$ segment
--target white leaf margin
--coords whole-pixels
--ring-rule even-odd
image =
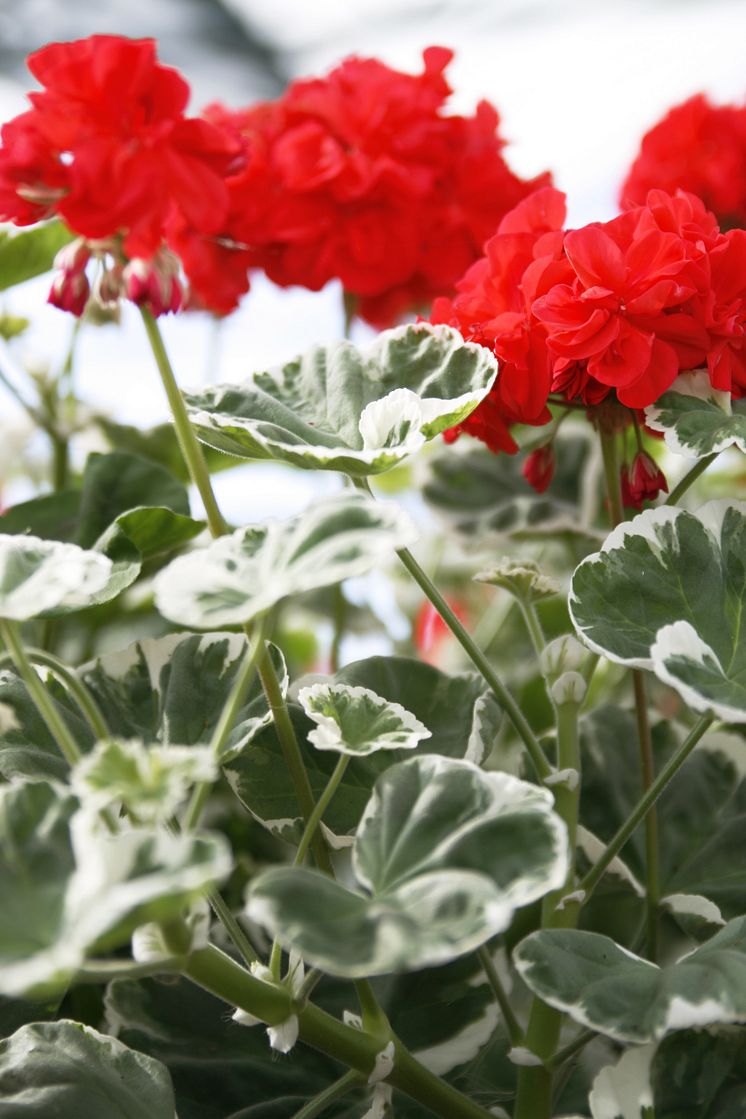
[[[725,434],[705,452],[698,454],[691,445],[681,442],[674,426],[664,423],[660,418],[667,410],[656,405],[651,405],[645,408],[645,422],[650,429],[663,434],[666,446],[672,453],[685,457],[696,459],[712,453],[719,453],[731,446],[735,446],[746,454],[746,440],[731,432]],[[696,398],[710,403],[723,413],[724,421],[732,416],[731,393],[715,389],[710,382],[707,369],[692,373],[680,374],[666,391],[665,395],[674,394]]]
[[[316,748],[323,751],[332,751],[350,756],[367,756],[380,750],[415,749],[421,741],[432,737],[432,733],[409,711],[398,703],[389,701],[364,686],[354,686],[341,683],[317,683],[299,690],[298,699],[306,714],[318,726],[306,736]],[[313,705],[316,700],[333,702],[335,695],[346,696],[354,699],[368,699],[380,714],[388,713],[399,720],[403,730],[408,732],[408,737],[404,742],[387,743],[370,740],[366,749],[354,749],[346,744],[342,729],[332,715],[326,715]]]

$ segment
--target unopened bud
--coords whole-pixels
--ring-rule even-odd
[[[48,297],[48,302],[59,309],[73,314],[79,318],[83,313],[90,295],[90,284],[84,271],[75,272],[61,271],[54,279]]]
[[[573,671],[561,673],[551,686],[551,698],[558,707],[569,703],[580,704],[585,697],[587,686],[584,678],[580,673]]]
[[[565,672],[581,672],[589,652],[576,637],[570,634],[565,634],[548,643],[541,654],[541,670],[543,675],[551,681],[556,679]]]

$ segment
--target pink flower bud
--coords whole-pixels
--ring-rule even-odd
[[[52,284],[48,297],[48,301],[51,305],[80,317],[84,311],[90,295],[90,285],[85,272],[81,270],[76,272],[62,271],[57,274]]]
[[[77,238],[61,248],[57,253],[54,259],[54,265],[55,269],[71,273],[76,273],[84,270],[91,256],[91,252],[87,242],[84,238]]]
[[[531,452],[525,459],[522,470],[523,475],[530,485],[539,493],[543,493],[548,487],[554,474],[556,462],[553,443],[548,443]]]
[[[146,307],[156,317],[166,313],[173,313],[181,308],[183,297],[182,287],[177,274],[169,260],[156,258],[150,261],[137,258],[127,264],[122,274],[127,298],[137,305]]]
[[[662,492],[668,492],[668,485],[665,476],[652,457],[646,451],[639,451],[635,457],[630,468],[625,464],[621,471],[621,479],[622,501],[625,507],[641,509],[645,500],[653,500]]]

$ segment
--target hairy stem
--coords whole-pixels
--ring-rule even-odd
[[[332,1084],[312,1098],[299,1111],[295,1113],[292,1119],[316,1119],[326,1110],[328,1105],[341,1098],[353,1088],[361,1083],[361,1078],[357,1072],[350,1070]]]
[[[628,817],[607,845],[603,853],[579,883],[579,890],[583,891],[585,903],[610,864],[647,814],[698,743],[714,721],[712,716],[706,715],[700,718],[682,744],[660,771]]]
[[[513,1047],[520,1045],[523,1039],[523,1030],[511,1007],[510,1002],[487,946],[483,945],[477,952],[486,977],[501,1011],[510,1042]]]
[[[81,752],[75,739],[58,711],[54,702],[35,670],[25,651],[18,623],[7,619],[0,619],[0,634],[13,661],[38,711],[64,757],[70,766],[74,766],[81,757]]]
[[[687,472],[670,493],[663,504],[668,505],[676,505],[679,500],[690,487],[707,469],[719,456],[719,452],[715,452],[698,460],[694,466]]]
[[[110,737],[110,732],[100,708],[90,691],[77,675],[55,656],[43,650],[32,647],[25,647],[25,653],[30,662],[46,667],[60,680],[73,697],[88,722],[97,740],[104,740]],[[9,652],[0,656],[0,667],[7,662],[13,663],[13,657]]]

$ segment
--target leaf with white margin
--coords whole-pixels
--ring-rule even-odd
[[[63,990],[90,952],[100,952],[127,942],[135,927],[150,920],[163,920],[179,914],[188,903],[230,873],[231,857],[223,837],[211,835],[174,835],[146,828],[124,828],[116,835],[102,832],[98,818],[84,809],[61,787],[39,781],[0,787],[0,960],[0,994],[44,999]]]
[[[437,965],[466,954],[508,926],[515,910],[556,888],[565,880],[568,858],[566,828],[552,809],[551,794],[501,772],[485,773],[471,763],[429,755],[410,759],[392,767],[378,780],[357,831],[353,848],[353,869],[359,886],[352,890],[313,870],[282,867],[266,871],[251,883],[247,901],[247,915],[266,927],[287,948],[294,948],[311,964],[332,975],[353,978]]]
[[[440,754],[481,764],[497,737],[502,713],[481,677],[471,673],[449,675],[428,664],[406,657],[373,656],[347,665],[328,681],[332,686],[361,687],[370,690],[391,704],[404,707],[433,733],[416,747],[418,754]],[[273,726],[267,726],[254,737],[251,747],[227,762],[225,773],[232,789],[251,814],[273,833],[297,844],[304,829],[292,785],[288,782],[286,761]],[[374,783],[384,770],[406,758],[406,752],[385,750],[352,758],[324,818],[324,829],[329,829],[334,841],[348,846],[366,806]],[[290,702],[290,711],[315,800],[323,793],[338,759],[307,744],[314,725],[296,703]],[[298,689],[320,681],[319,677],[304,677],[291,688],[291,700]]]
[[[308,740],[316,749],[331,751],[352,756],[363,756],[382,750],[414,749],[424,739],[432,737],[431,733],[414,715],[399,704],[388,702],[368,688],[330,683],[321,683],[300,689],[298,699],[307,716],[317,725],[308,735]]]
[[[729,922],[713,937],[675,963],[661,968],[623,949],[611,939],[596,933],[573,930],[543,930],[526,937],[514,952],[513,961],[528,987],[544,1001],[568,1014],[574,1020],[616,1040],[637,1043],[659,1039],[671,1031],[746,1020],[746,917],[738,917]]]
[[[111,560],[96,552],[80,548],[75,545],[23,535],[0,535],[0,617],[20,621],[70,613],[104,600],[113,567]]]
[[[676,454],[697,458],[720,452],[733,445],[746,454],[746,415],[741,412],[733,414],[730,394],[713,388],[707,370],[699,370],[692,373],[681,374],[655,404],[645,409],[646,423],[653,430],[663,433],[666,446]]]
[[[488,394],[497,373],[497,361],[486,348],[465,341],[458,332],[446,326],[417,323],[382,332],[367,350],[361,351],[348,341],[317,347],[277,370],[258,373],[245,383],[212,386],[197,394],[184,394],[191,420],[200,439],[211,447],[246,459],[271,458],[309,469],[334,469],[357,477],[379,473],[393,467],[443,431],[463,421]]]
[[[144,639],[118,652],[106,654],[80,668],[77,672],[100,706],[113,735],[123,738],[139,738],[169,746],[191,746],[209,743],[231,690],[249,644],[244,634],[216,633],[183,633]],[[259,682],[255,677],[236,719],[221,760],[227,760],[242,750],[273,719]],[[270,644],[269,649],[283,695],[287,695],[288,675],[283,655],[277,646]]]
[[[746,504],[717,499],[704,505],[696,514],[669,506],[648,510],[612,531],[600,551],[583,561],[573,575],[569,610],[578,634],[590,648],[618,663],[650,669],[674,688],[697,710],[711,710],[728,721],[746,722],[746,628],[739,625],[746,594]]]
[[[285,521],[245,527],[169,564],[154,581],[157,609],[170,620],[199,629],[242,624],[272,608],[285,597],[365,574],[394,552],[412,543],[418,534],[410,518],[393,505],[373,501],[360,494],[347,494],[317,502],[299,515]]]
[[[7,1117],[22,1115],[28,1119],[112,1119],[175,1119],[175,1099],[169,1072],[161,1062],[74,1020],[26,1024],[0,1045],[0,1113]]]
[[[595,1078],[589,1098],[592,1119],[654,1119],[653,1098],[650,1075],[652,1062],[656,1049],[656,1045],[647,1045],[627,1050],[616,1064],[604,1067]]]
[[[217,780],[218,768],[212,751],[207,747],[145,745],[140,739],[111,739],[100,743],[75,766],[71,775],[71,786],[83,804],[97,811],[119,802],[142,823],[164,822],[171,818],[195,784]]]

